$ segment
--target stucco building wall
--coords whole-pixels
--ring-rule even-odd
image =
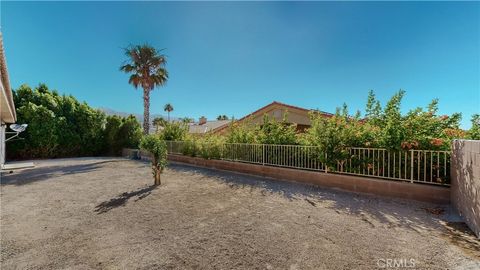
[[[480,239],[480,141],[476,140],[454,140],[452,147],[451,176],[451,202],[468,225]]]

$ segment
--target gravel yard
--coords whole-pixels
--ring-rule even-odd
[[[37,168],[1,174],[1,269],[215,269],[403,269],[389,264],[394,261],[402,263],[405,269],[480,269],[480,242],[455,217],[450,207],[355,194],[305,185],[175,164],[171,164],[162,177],[162,186],[152,188],[153,180],[148,163],[119,159],[95,158],[37,161]]]

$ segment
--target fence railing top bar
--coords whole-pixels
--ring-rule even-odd
[[[316,146],[302,145],[284,144],[268,144],[250,143],[225,143],[223,144],[238,145],[250,145],[267,146],[275,146],[288,147],[286,146],[295,147],[318,147]]]
[[[348,147],[348,149],[369,150],[377,150],[397,152],[401,151],[402,152],[427,152],[446,153],[451,153],[451,151],[445,150],[424,150],[420,149],[402,150],[397,150],[382,148],[377,148],[359,147]]]
[[[376,150],[389,151],[391,151],[385,148],[378,148],[370,147],[372,148],[368,147],[347,147],[348,149],[369,150]]]
[[[452,151],[444,150],[430,150],[422,149],[400,150],[393,150],[385,148],[363,147],[347,147],[347,149],[360,150],[368,150],[381,151],[402,152],[424,152],[441,153],[450,154],[451,152]],[[271,146],[288,147],[304,147],[313,148],[318,147],[320,146],[312,145],[308,145],[278,144],[270,144],[248,143],[224,143],[222,144],[229,145],[247,145],[264,146],[268,146],[273,147]],[[183,143],[186,141],[166,141],[168,142],[179,143]]]
[[[441,153],[445,153],[450,154],[451,152],[452,151],[444,150],[427,150],[417,149],[413,149],[408,151],[419,152],[426,152]]]

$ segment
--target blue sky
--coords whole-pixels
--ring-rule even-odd
[[[440,113],[447,114],[460,111],[463,115],[462,127],[468,128],[471,114],[480,112],[480,2],[336,2],[73,2],[7,2],[1,1],[1,22],[11,82],[14,89],[24,83],[34,86],[42,81],[62,93],[71,94],[95,107],[106,107],[124,112],[143,113],[142,93],[127,84],[128,76],[117,70],[124,60],[122,48],[130,44],[147,43],[158,48],[166,48],[170,78],[165,87],[154,90],[151,97],[151,113],[163,113],[163,104],[172,103],[175,109],[171,115],[197,117],[204,115],[211,120],[221,113],[238,118],[275,100],[293,105],[332,112],[345,101],[352,111],[364,108],[368,91],[372,88],[383,103],[395,92],[401,88],[407,91],[402,110],[406,111],[418,106],[426,106],[432,98],[440,98]]]

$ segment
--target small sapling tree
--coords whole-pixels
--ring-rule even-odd
[[[161,180],[160,176],[167,164],[167,147],[165,141],[161,140],[161,139],[154,135],[145,135],[141,140],[140,144],[140,148],[150,153],[152,157],[151,161],[152,167],[152,173],[154,177],[154,185],[161,185]]]

